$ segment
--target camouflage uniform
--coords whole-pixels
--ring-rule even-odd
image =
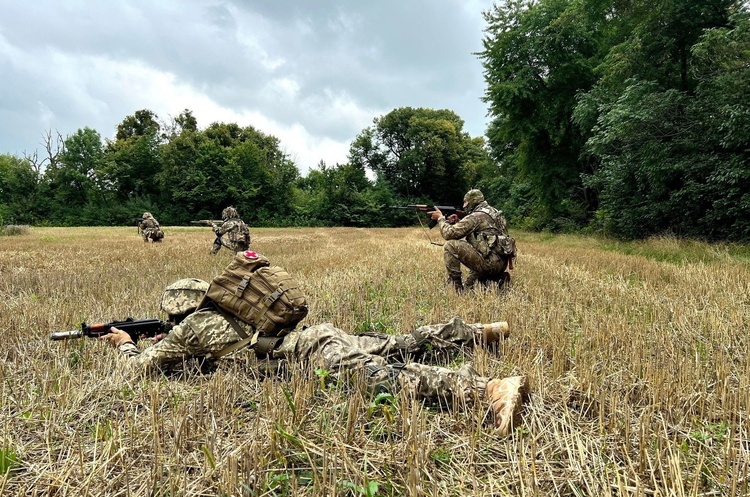
[[[478,281],[485,283],[489,281],[503,282],[510,279],[506,271],[509,258],[515,255],[515,242],[508,236],[507,223],[502,212],[489,205],[479,190],[470,190],[465,197],[465,202],[468,202],[468,215],[452,226],[442,215],[437,221],[442,235],[446,242],[444,246],[444,263],[448,273],[449,282],[459,291],[463,289],[461,263],[470,270],[466,280],[466,287],[472,287]]]
[[[341,374],[356,373],[373,391],[382,390],[391,391],[397,388],[402,388],[421,398],[450,405],[454,400],[460,402],[482,398],[488,379],[478,375],[469,364],[457,370],[414,362],[408,359],[421,354],[428,348],[434,351],[449,351],[473,346],[480,330],[473,325],[467,324],[460,317],[455,317],[447,323],[423,326],[406,335],[375,334],[371,335],[351,335],[329,323],[312,326],[300,331],[294,331],[285,337],[280,347],[272,352],[272,357],[289,359],[302,364],[311,369],[322,368],[337,376]]]
[[[350,335],[328,323],[293,331],[284,337],[281,345],[270,353],[271,358],[298,362],[311,370],[323,367],[335,376],[344,373],[357,373],[373,390],[382,389],[404,388],[422,398],[444,402],[471,400],[483,397],[488,378],[481,377],[468,365],[456,370],[406,361],[429,347],[433,350],[455,350],[467,346],[473,346],[479,328],[456,317],[445,324],[423,326],[407,335],[374,334],[370,335]],[[118,347],[127,364],[148,371],[179,363],[190,357],[204,357],[211,353],[215,353],[241,339],[231,326],[216,310],[204,309],[189,315],[162,340],[141,353],[133,342]],[[253,334],[252,327],[240,322],[248,336]]]
[[[222,246],[226,247],[234,253],[248,249],[251,241],[251,237],[247,225],[240,219],[236,210],[232,207],[226,207],[222,213],[222,218],[223,222],[221,225],[213,224],[213,232],[217,235],[211,250],[211,254],[217,254],[220,250]]]
[[[149,241],[149,239],[154,241],[152,242],[161,242],[164,237],[164,234],[157,220],[149,212],[145,212],[139,225],[144,243]]]
[[[165,338],[141,352],[134,343],[127,343],[120,346],[119,351],[126,359],[128,364],[140,369],[151,371],[177,364],[190,357],[204,357],[211,353],[217,352],[241,339],[229,323],[216,310],[204,309],[188,315],[180,324],[173,328]],[[251,336],[254,332],[250,326],[240,323]]]

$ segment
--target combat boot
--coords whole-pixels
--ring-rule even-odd
[[[501,322],[485,323],[487,324],[479,323],[473,324],[481,331],[476,335],[480,344],[487,345],[491,345],[509,337],[510,331],[508,322],[502,321]]]
[[[516,426],[520,424],[520,416],[523,403],[528,394],[527,380],[526,376],[515,376],[502,379],[493,379],[488,382],[485,393],[485,399],[490,405],[490,409],[494,416],[494,423],[501,435],[507,435]]]

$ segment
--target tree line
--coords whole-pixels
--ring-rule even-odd
[[[485,100],[491,120],[485,137],[472,137],[463,130],[464,121],[452,110],[403,107],[378,117],[352,140],[347,163],[330,165],[323,162],[303,176],[277,138],[251,126],[215,122],[202,129],[189,109],[165,122],[149,109],[139,110],[119,123],[114,139],[103,139],[96,130],[85,127],[66,137],[47,132],[43,152],[24,156],[0,155],[0,223],[44,225],[122,225],[149,210],[165,225],[179,225],[198,218],[215,218],[226,205],[234,205],[251,226],[397,226],[416,222],[413,214],[386,208],[391,205],[418,203],[459,204],[466,189],[480,187],[492,204],[504,210],[512,226],[535,230],[600,232],[629,239],[666,233],[712,240],[749,241],[750,237],[750,19],[746,3],[735,0],[505,0],[487,11],[481,59],[486,83]]]
[[[417,221],[414,214],[387,208],[392,205],[427,201],[460,203],[465,189],[493,167],[483,138],[471,138],[463,129],[464,121],[452,111],[402,107],[378,118],[352,142],[349,163],[329,166],[322,161],[304,176],[282,148],[279,140],[253,127],[216,122],[201,130],[190,109],[165,123],[153,112],[144,108],[125,118],[118,126],[114,139],[102,139],[97,131],[86,127],[66,137],[47,132],[43,154],[23,157],[0,155],[0,219],[3,223],[64,226],[85,225],[120,225],[131,223],[145,211],[153,212],[162,225],[184,225],[195,219],[216,218],[226,205],[236,206],[244,220],[252,226],[395,226]]]

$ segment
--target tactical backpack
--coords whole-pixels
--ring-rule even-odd
[[[235,221],[237,229],[231,230],[228,234],[229,240],[235,243],[241,242],[245,244],[245,247],[249,247],[251,240],[249,230],[246,224],[241,219],[237,219],[233,221]]]
[[[308,309],[305,296],[301,291],[297,282],[283,268],[271,265],[267,258],[253,251],[238,252],[224,271],[212,280],[199,308],[204,308],[214,303],[226,318],[226,313],[254,327],[257,333],[267,336],[282,336],[292,329],[307,315]]]
[[[513,264],[517,254],[515,239],[506,234],[507,225],[502,211],[487,206],[476,211],[486,214],[491,220],[495,228],[476,235],[476,248],[483,257],[487,257],[493,252],[501,257],[507,258],[509,262],[509,269],[513,269]]]

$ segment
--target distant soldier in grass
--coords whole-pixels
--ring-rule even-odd
[[[527,389],[526,376],[515,376],[502,379],[480,377],[469,363],[456,370],[420,363],[415,360],[430,353],[494,344],[510,335],[507,323],[469,324],[456,316],[447,323],[424,326],[404,335],[377,334],[351,335],[329,323],[291,330],[282,336],[261,337],[254,349],[257,358],[297,362],[311,372],[318,368],[328,371],[332,377],[360,377],[372,391],[393,391],[404,389],[420,398],[449,406],[462,403],[485,402],[500,433],[507,434],[517,422]],[[128,334],[115,328],[102,338],[118,349],[125,363],[137,370],[157,371],[193,357],[208,358],[241,341],[239,334],[217,309],[211,308],[196,310],[208,283],[197,280],[181,280],[169,286],[164,292],[161,307],[177,325],[166,337],[140,352]],[[253,333],[252,326],[238,321],[248,335]]]
[[[234,253],[247,250],[251,242],[251,238],[248,227],[240,217],[235,207],[229,206],[222,211],[222,219],[224,221],[220,224],[213,224],[213,230],[216,235],[211,251],[212,256],[217,254],[223,246],[227,248]]]
[[[510,282],[510,276],[506,269],[512,264],[516,254],[514,239],[508,236],[507,223],[502,212],[489,205],[480,190],[474,188],[465,194],[463,206],[468,214],[459,221],[455,215],[446,219],[438,208],[431,215],[432,219],[437,221],[442,235],[446,242],[444,246],[444,262],[448,275],[448,284],[452,285],[460,293],[466,288],[472,288],[478,282],[484,286],[491,282],[502,286]],[[462,281],[461,264],[467,267],[469,271],[465,282]]]
[[[141,220],[139,224],[139,228],[144,242],[148,242],[150,240],[153,242],[161,242],[164,237],[164,232],[162,231],[158,222],[150,212],[144,212]]]

